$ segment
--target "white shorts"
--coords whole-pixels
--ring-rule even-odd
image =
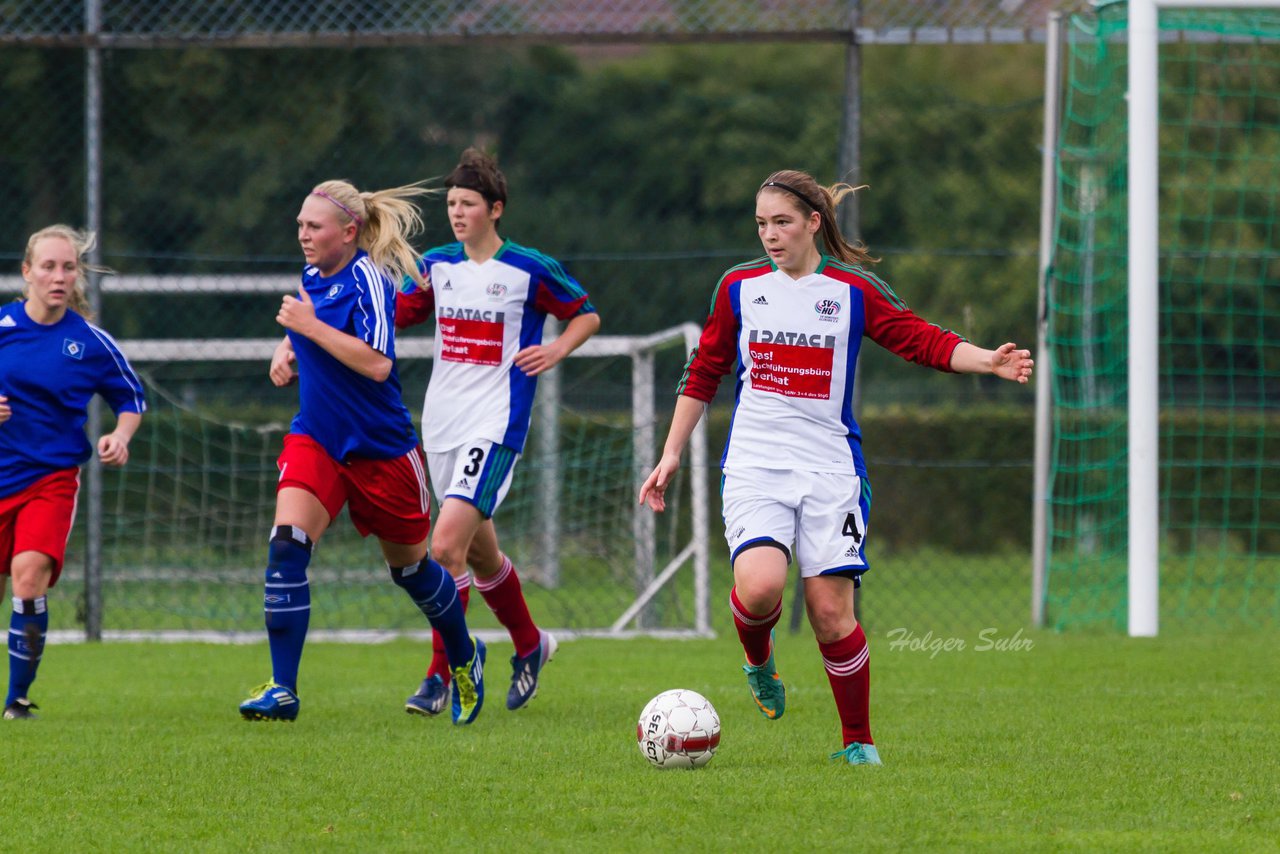
[[[447,498],[459,498],[475,506],[485,519],[491,518],[506,496],[511,486],[515,465],[521,455],[511,448],[481,439],[448,451],[427,453],[428,467],[433,490],[438,502],[442,503]]]
[[[790,563],[793,542],[795,547],[795,558],[802,578],[834,573],[856,577],[869,568],[864,551],[870,507],[870,486],[855,474],[743,468],[725,472],[722,488],[725,534],[733,560],[745,549],[763,545],[782,547]]]

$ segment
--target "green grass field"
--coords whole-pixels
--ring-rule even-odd
[[[873,633],[873,722],[884,768],[838,766],[826,756],[840,746],[834,708],[811,635],[778,633],[779,666],[789,690],[787,716],[771,723],[756,712],[741,677],[736,637],[700,641],[578,640],[563,644],[534,703],[517,714],[503,708],[510,645],[492,645],[490,702],[473,727],[403,714],[402,699],[417,686],[422,647],[407,641],[371,646],[312,643],[303,658],[301,719],[294,725],[242,722],[235,705],[268,671],[267,646],[109,644],[51,646],[32,694],[44,715],[36,722],[1,722],[5,784],[0,789],[0,835],[7,850],[57,851],[409,850],[510,851],[1280,851],[1280,718],[1275,707],[1280,667],[1275,633],[1164,636],[1146,641],[1101,634],[998,633],[1015,648],[989,649],[979,630],[931,637],[915,650],[880,631]],[[634,745],[635,719],[650,696],[670,687],[692,687],[710,697],[724,721],[721,748],[709,766],[693,772],[651,769]]]

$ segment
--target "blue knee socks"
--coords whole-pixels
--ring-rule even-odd
[[[27,693],[36,676],[37,669],[41,658],[48,626],[47,597],[41,596],[32,599],[22,599],[14,597],[8,640],[9,660],[9,683],[5,706],[10,705],[18,699],[27,697]]]
[[[310,592],[306,572],[314,544],[299,527],[282,524],[274,529],[269,546],[269,558],[265,576],[264,609],[273,669],[273,682],[297,693],[297,675],[310,617]]]
[[[426,556],[418,565],[406,567],[389,567],[394,582],[408,593],[410,597],[442,637],[451,669],[468,665],[474,655],[475,648],[466,623],[465,615],[454,579],[442,566]]]

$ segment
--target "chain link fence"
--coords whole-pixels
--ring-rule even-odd
[[[1044,0],[603,0],[436,0],[432,2],[329,0],[294,2],[287,0],[231,0],[196,3],[161,3],[148,0],[39,0],[0,3],[0,38],[12,42],[117,46],[153,45],[176,40],[246,46],[335,43],[352,45],[410,40],[523,39],[567,41],[611,40],[634,41],[662,40],[703,41],[748,38],[847,38],[852,31],[862,43],[1023,41],[1043,36],[1046,14],[1055,7],[1085,5]]]
[[[25,235],[49,222],[97,223],[105,264],[117,272],[101,285],[101,323],[134,353],[149,342],[187,341],[199,358],[139,360],[153,405],[129,471],[103,473],[103,629],[254,632],[260,620],[258,550],[265,553],[279,436],[297,400],[265,383],[265,362],[237,356],[236,345],[279,336],[273,310],[300,270],[291,221],[307,188],[335,176],[372,190],[442,175],[467,144],[496,148],[513,190],[503,231],[562,259],[602,310],[606,334],[646,334],[702,318],[711,288],[725,267],[756,254],[748,205],[762,174],[791,163],[831,176],[844,146],[850,44],[1021,42],[1042,41],[1047,2],[656,2],[243,2],[192,3],[0,2],[0,89],[10,120],[0,126],[0,213],[11,226],[0,237],[0,292],[15,295]],[[969,630],[1027,622],[1031,396],[968,378],[924,379],[880,352],[865,357],[871,377],[861,398],[877,502],[864,618],[872,629]],[[876,118],[863,129],[864,172],[882,177],[885,237],[867,228],[889,281],[924,283],[904,290],[912,304],[981,339],[989,327],[1032,339],[1038,163],[1039,91],[992,104],[956,96],[939,77],[938,89],[867,101]],[[953,157],[977,162],[974,188],[952,188],[957,198],[975,195],[995,158],[985,152],[920,154],[920,164],[903,163],[893,138],[907,126],[924,127],[932,145],[956,147],[952,127],[1005,127],[1025,139],[1031,180],[1000,190],[1030,224],[1026,239],[921,246],[902,225],[918,192],[910,173]],[[623,544],[621,551],[583,550],[582,561],[627,564],[629,529],[597,510],[620,507],[634,480],[626,361],[563,365],[561,423],[568,443],[582,450],[566,474],[566,504]],[[318,628],[411,627],[378,569],[377,553],[339,523],[323,543],[335,601],[317,605]],[[1030,293],[974,312],[926,289],[945,278],[1013,281]],[[976,447],[956,439],[975,404],[1025,426],[1026,449]],[[568,584],[533,592],[539,606],[573,628],[587,593]],[[1008,497],[1014,533],[976,548],[985,507]],[[728,577],[712,498],[713,617],[721,622]],[[513,499],[507,546],[536,565],[535,531]],[[659,363],[657,438],[665,431],[680,359]],[[400,365],[407,405],[419,411],[429,361],[407,358]],[[75,528],[64,586],[80,595],[86,524]],[[423,247],[451,240],[440,202],[427,201]],[[646,616],[652,626],[688,620],[687,588]],[[981,234],[983,212],[950,207],[958,235]],[[763,91],[775,68],[789,68],[797,82],[779,93]],[[584,473],[619,484],[618,496],[592,494]],[[688,522],[674,522],[658,535],[674,549]],[[773,118],[785,101],[801,112],[789,124]],[[53,615],[56,628],[77,629],[67,608]],[[530,457],[520,472],[532,484],[540,463]],[[929,426],[915,445],[903,444],[918,423]],[[530,485],[520,498],[531,511],[539,499]],[[895,422],[904,408],[922,417]]]

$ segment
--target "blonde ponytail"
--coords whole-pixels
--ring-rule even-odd
[[[406,275],[422,285],[421,278],[417,268],[418,254],[409,242],[410,237],[422,230],[423,224],[420,212],[411,199],[437,194],[439,190],[431,190],[422,186],[421,182],[378,191],[361,192],[345,180],[330,180],[317,185],[312,192],[329,200],[339,209],[340,219],[357,224],[357,246],[367,252],[375,264],[386,272],[397,285]]]

